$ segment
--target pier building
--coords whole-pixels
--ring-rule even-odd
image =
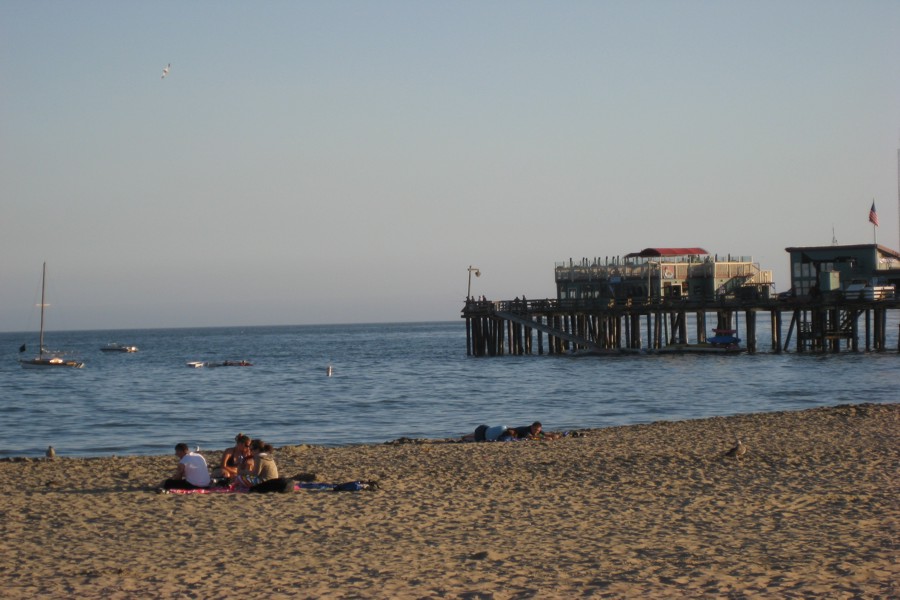
[[[710,254],[701,248],[649,248],[620,257],[573,260],[555,265],[556,298],[500,300],[467,298],[461,316],[466,320],[467,354],[477,356],[585,352],[604,354],[678,351],[684,349],[719,351],[710,344],[722,332],[737,333],[745,343],[741,350],[757,352],[757,317],[760,312],[770,318],[771,351],[778,353],[794,348],[798,352],[835,352],[845,349],[886,351],[888,311],[900,309],[896,294],[898,253],[881,245],[787,248],[792,268],[792,292],[774,295],[771,271],[762,268],[749,257]]]
[[[647,248],[642,251],[628,254],[622,257],[583,259],[579,262],[558,263],[555,268],[557,299],[582,301],[644,299],[652,300],[665,299],[710,300],[726,297],[757,298],[768,298],[773,284],[772,271],[764,270],[749,257],[739,257],[711,255],[703,248]]]
[[[883,296],[893,293],[900,284],[900,254],[892,249],[876,244],[863,244],[861,245],[841,245],[806,247],[790,247],[785,249],[790,255],[791,275],[791,290],[797,297],[806,297],[836,292],[859,291],[875,296]]]

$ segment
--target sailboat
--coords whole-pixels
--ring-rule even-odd
[[[44,262],[42,276],[41,311],[40,327],[39,350],[39,355],[31,359],[19,361],[23,368],[67,367],[70,368],[84,368],[84,363],[80,361],[66,359],[50,354],[45,354],[43,341],[44,331],[45,292],[46,276],[46,262]],[[24,351],[25,347],[24,344],[20,350]]]

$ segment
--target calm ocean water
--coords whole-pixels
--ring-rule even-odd
[[[111,331],[49,332],[47,345],[72,351],[86,362],[85,369],[28,370],[17,365],[18,347],[25,341],[34,349],[36,334],[0,333],[0,396],[3,402],[0,456],[41,456],[49,443],[63,456],[168,454],[178,440],[210,449],[224,449],[240,431],[278,445],[303,443],[325,445],[383,442],[405,436],[439,438],[471,432],[479,423],[521,425],[539,418],[550,431],[865,402],[898,402],[899,365],[896,314],[889,324],[889,353],[770,354],[768,332],[759,330],[759,354],[735,356],[636,356],[606,357],[542,356],[475,358],[465,356],[465,322]],[[254,367],[198,369],[186,368],[187,360],[217,361],[252,360]],[[100,348],[111,341],[140,346],[137,354],[101,353]],[[326,376],[326,366],[333,365],[333,377]]]

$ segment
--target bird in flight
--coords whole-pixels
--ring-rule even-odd
[[[162,73],[161,79],[164,79],[169,73],[171,66],[170,62],[169,64],[163,68]]]

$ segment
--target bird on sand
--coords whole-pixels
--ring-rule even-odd
[[[163,68],[162,73],[161,79],[164,79],[169,73],[171,66],[170,62],[166,67]]]
[[[55,450],[51,444],[47,449],[45,454],[47,458],[51,459],[55,458]]]
[[[744,456],[747,450],[747,448],[740,439],[738,439],[735,446],[726,452],[725,456],[739,458]]]

